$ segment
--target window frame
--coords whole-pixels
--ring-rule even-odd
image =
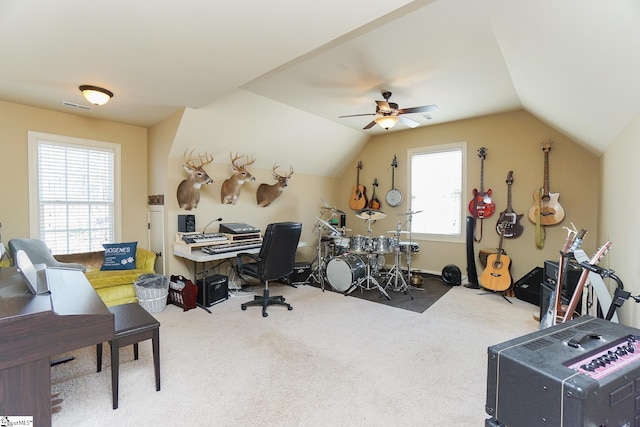
[[[412,237],[418,240],[422,240],[438,242],[466,243],[466,219],[468,210],[467,208],[468,202],[465,198],[467,191],[467,141],[458,142],[413,148],[407,150],[407,175],[408,209],[413,210],[412,204],[413,200],[413,184],[411,179],[412,173],[412,158],[416,155],[441,153],[446,151],[461,150],[461,207],[459,220],[461,225],[460,230],[460,234],[450,235],[424,233],[412,232]]]
[[[41,239],[40,226],[39,175],[38,164],[38,147],[40,143],[85,149],[92,149],[109,150],[113,152],[113,189],[114,195],[113,206],[114,242],[104,242],[109,243],[120,242],[122,234],[121,203],[121,145],[110,142],[32,131],[28,131],[28,165],[29,187],[29,212],[30,238]]]

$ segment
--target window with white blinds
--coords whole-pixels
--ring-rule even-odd
[[[412,217],[411,231],[426,240],[459,242],[463,237],[463,229],[465,208],[463,199],[465,178],[466,143],[456,143],[412,149],[408,152],[410,196],[411,210],[421,212]]]
[[[120,169],[115,165],[119,162],[119,146],[115,144],[30,132],[30,169],[31,183],[30,187],[32,236],[43,240],[54,254],[72,253],[103,250],[102,244],[114,242],[116,234],[117,184],[116,172]]]

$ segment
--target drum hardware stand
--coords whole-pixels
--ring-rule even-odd
[[[398,223],[396,235],[397,243],[395,248],[394,261],[394,265],[390,271],[387,274],[388,279],[385,285],[385,290],[393,281],[394,285],[393,290],[399,292],[403,292],[409,295],[413,301],[414,298],[410,291],[410,287],[407,282],[404,278],[401,270],[400,263],[400,239],[401,223]],[[410,246],[408,249],[411,250]]]
[[[326,257],[323,257],[322,250],[322,232],[324,227],[325,227],[340,235],[342,234],[326,221],[316,217],[318,221],[314,227],[317,227],[318,233],[317,254],[315,258],[312,262],[312,265],[317,262],[317,265],[304,283],[305,285],[311,282],[311,280],[320,285],[323,292],[325,291]]]
[[[412,216],[423,211],[413,211],[409,210],[406,214],[408,217],[407,224],[408,222],[409,238],[409,244],[405,256],[407,267],[407,283],[411,283],[411,268],[412,246]],[[424,288],[420,288],[410,285],[407,286],[411,289],[418,290],[424,290]],[[403,215],[402,213],[398,215]]]
[[[380,284],[371,274],[371,261],[370,257],[372,253],[370,246],[367,250],[367,273],[365,277],[359,279],[356,283],[351,285],[344,293],[345,296],[350,294],[354,290],[359,287],[363,290],[371,290],[376,288],[389,300],[391,299],[386,291]],[[366,219],[367,223],[367,227],[368,241],[371,242],[371,236],[372,232],[371,225],[371,221],[374,219],[370,216]],[[370,284],[374,283],[375,287]],[[363,285],[364,281],[367,283]]]

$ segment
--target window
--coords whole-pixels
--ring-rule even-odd
[[[410,210],[423,212],[412,217],[411,231],[422,238],[432,240],[457,242],[464,241],[463,230],[465,208],[462,197],[465,193],[466,143],[456,143],[408,150],[409,176]]]
[[[31,236],[43,240],[54,254],[84,252],[102,250],[102,243],[111,243],[119,240],[119,179],[120,147],[116,144],[33,132],[29,132],[29,164],[30,218]]]

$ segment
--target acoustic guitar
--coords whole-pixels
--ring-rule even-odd
[[[363,166],[362,161],[359,161],[357,165],[357,180],[356,185],[352,187],[352,193],[349,201],[349,205],[351,209],[356,210],[361,210],[368,206],[368,202],[367,197],[365,193],[367,189],[359,183],[359,175],[361,170]]]
[[[501,292],[507,290],[511,287],[512,281],[509,270],[510,270],[511,260],[508,256],[503,253],[503,246],[505,225],[504,223],[499,226],[500,240],[497,253],[488,255],[487,260],[487,265],[480,277],[480,283],[482,287],[489,290]]]
[[[559,193],[551,193],[549,185],[549,153],[552,147],[552,143],[549,139],[541,143],[544,154],[544,182],[542,188],[533,193],[534,202],[528,212],[528,216],[531,221],[542,226],[559,224],[564,219],[565,213],[563,208],[559,203]]]
[[[509,171],[507,175],[506,182],[508,186],[508,190],[507,207],[505,211],[501,212],[498,220],[496,224],[496,229],[500,235],[500,225],[504,223],[504,228],[502,235],[506,238],[517,238],[523,233],[523,226],[519,223],[524,214],[516,214],[513,209],[511,201],[512,199],[512,194],[511,190],[514,179],[513,178],[513,171]]]
[[[376,193],[376,188],[377,188],[379,184],[377,178],[375,178],[372,184],[373,186],[373,190],[371,199],[368,204],[369,209],[378,210],[381,208],[381,203],[379,199],[377,198]]]

